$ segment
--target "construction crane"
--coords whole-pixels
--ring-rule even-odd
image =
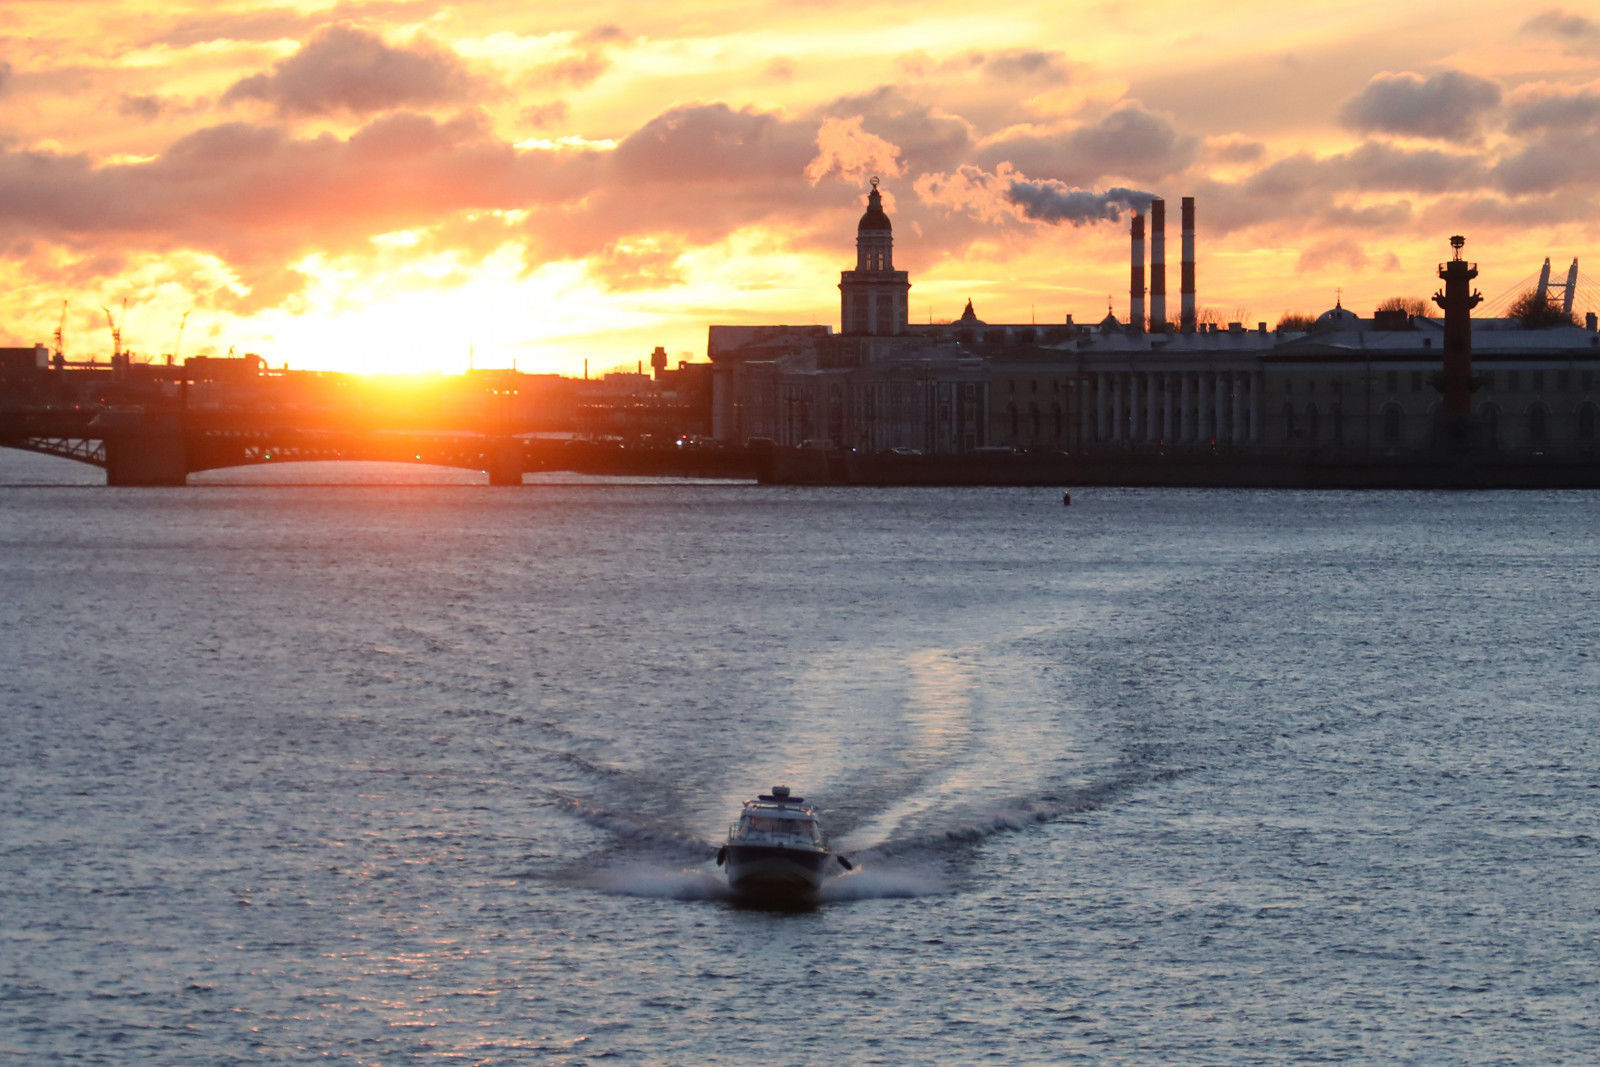
[[[172,354],[172,362],[175,363],[179,362],[182,336],[191,309],[185,311],[181,317]]]
[[[101,304],[101,308],[105,315],[113,342],[113,363],[117,362],[121,354],[121,332],[110,309]]]
[[[64,328],[68,302],[63,299],[59,322],[53,334],[54,347],[56,356],[61,358],[64,354]]]

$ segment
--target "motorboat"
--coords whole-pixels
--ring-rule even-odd
[[[788,786],[774,785],[770,793],[745,802],[738,822],[730,827],[727,843],[717,851],[717,865],[726,867],[729,888],[741,898],[763,902],[784,903],[803,903],[813,898],[835,863],[847,870],[853,867],[846,858],[830,851],[814,809],[802,798],[793,796]]]

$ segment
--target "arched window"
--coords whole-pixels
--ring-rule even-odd
[[[1536,403],[1528,410],[1528,435],[1530,443],[1537,445],[1542,444],[1546,441],[1547,435],[1548,409],[1541,403]]]
[[[1036,442],[1040,436],[1041,426],[1041,418],[1039,410],[1036,405],[1030,405],[1031,436],[1030,440]]]
[[[1017,440],[1019,429],[1019,415],[1018,410],[1015,404],[1010,404],[1007,409],[1010,431],[1010,439],[1013,443]]]
[[[1579,410],[1577,414],[1577,431],[1579,439],[1586,442],[1593,442],[1596,437],[1596,406],[1590,403],[1585,403]]]
[[[1335,444],[1342,444],[1344,436],[1342,417],[1342,403],[1336,401],[1331,405],[1329,415],[1331,426],[1331,436]]]
[[[1309,404],[1306,411],[1307,423],[1307,436],[1311,444],[1315,444],[1319,441],[1320,420],[1318,407],[1314,404]]]
[[[1053,429],[1053,437],[1058,441],[1063,437],[1063,414],[1061,406],[1058,404],[1052,405],[1051,414]]]
[[[1292,441],[1297,435],[1296,415],[1292,403],[1285,403],[1283,408],[1286,440]]]

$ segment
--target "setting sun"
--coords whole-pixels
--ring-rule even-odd
[[[566,374],[636,362],[663,345],[673,361],[703,358],[710,323],[833,323],[867,176],[882,176],[916,322],[952,320],[969,298],[992,321],[1090,321],[1126,309],[1124,216],[1042,216],[1024,206],[1025,194],[1095,197],[1115,188],[1198,200],[1200,303],[1247,322],[1428,294],[1446,235],[1470,233],[1488,295],[1514,292],[1544,261],[1584,258],[1600,231],[1600,21],[1575,12],[1491,3],[1390,6],[1230,4],[1196,23],[1185,6],[1152,0],[1062,21],[1059,5],[1024,4],[981,14],[958,4],[754,7],[731,20],[711,5],[528,5],[482,0],[438,8],[404,4],[164,4],[156,14],[111,2],[12,5],[4,20],[10,46],[0,67],[0,223],[5,237],[0,342],[48,342],[59,328],[69,359],[108,357],[112,319],[137,360],[255,351],[274,367],[368,371],[509,367]]]

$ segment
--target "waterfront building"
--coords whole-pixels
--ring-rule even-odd
[[[858,226],[856,269],[841,272],[841,326],[710,326],[713,437],[736,444],[754,439],[838,449],[959,453],[1001,448],[1043,452],[1363,456],[1412,456],[1440,448],[1445,318],[1381,310],[1366,318],[1337,304],[1302,331],[1269,330],[1266,323],[1201,323],[1193,310],[1193,198],[1184,198],[1183,313],[1178,324],[1165,323],[1164,264],[1152,264],[1152,319],[1145,322],[1142,259],[1132,273],[1128,325],[1109,314],[1096,324],[989,324],[969,305],[956,321],[922,326],[904,320],[909,274],[893,269],[891,224],[874,181]],[[1592,456],[1600,445],[1600,332],[1592,310],[1583,324],[1530,329],[1514,318],[1471,319],[1472,384],[1466,401],[1472,448],[1504,455]],[[1134,256],[1144,255],[1143,215],[1134,214]],[[1161,249],[1164,213],[1154,204],[1152,246]]]

